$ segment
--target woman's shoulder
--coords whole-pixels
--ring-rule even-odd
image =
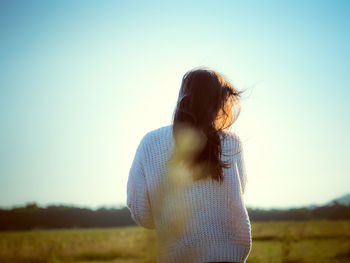
[[[143,147],[149,148],[149,147],[153,148],[157,146],[159,146],[163,144],[168,144],[169,140],[170,142],[172,138],[172,125],[166,125],[168,126],[163,126],[149,131],[144,135],[141,141],[141,144],[143,144]]]
[[[231,153],[237,153],[241,151],[242,147],[242,142],[239,135],[237,133],[233,132],[223,132],[222,141],[222,149],[224,152]]]
[[[151,140],[157,138],[161,137],[159,136],[170,134],[168,133],[172,131],[172,125],[166,125],[168,126],[163,126],[153,130],[149,131],[144,135],[143,139],[146,140]]]
[[[237,133],[230,131],[222,131],[222,136],[223,140],[231,142],[235,142],[240,143],[241,141],[241,140]]]

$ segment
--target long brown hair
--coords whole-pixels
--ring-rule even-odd
[[[222,152],[221,141],[221,137],[225,137],[227,129],[233,124],[238,117],[241,109],[239,97],[243,91],[238,90],[223,77],[225,76],[207,68],[202,67],[193,69],[185,73],[183,77],[176,107],[173,118],[173,134],[175,141],[179,141],[179,137],[180,131],[189,128],[196,132],[196,137],[201,138],[201,146],[198,151],[195,151],[191,159],[187,155],[187,163],[191,170],[199,167],[193,175],[195,180],[209,177],[222,183],[224,177],[223,168],[228,168],[229,164],[225,163],[221,160]],[[192,142],[188,143],[193,146]]]

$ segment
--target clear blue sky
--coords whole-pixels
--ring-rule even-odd
[[[223,74],[239,89],[248,89],[242,101],[242,113],[232,129],[242,138],[248,176],[246,204],[253,207],[289,207],[323,203],[349,192],[350,123],[350,66],[349,1],[0,1],[0,206],[6,207],[33,202],[43,205],[58,203],[92,207],[124,205],[126,200],[126,186],[129,169],[138,144],[145,132],[170,124],[183,73],[194,67],[207,66]]]

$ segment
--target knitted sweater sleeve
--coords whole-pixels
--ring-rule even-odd
[[[151,229],[154,229],[154,224],[153,217],[151,212],[146,181],[144,170],[144,150],[143,139],[137,149],[132,165],[130,169],[129,174],[127,185],[127,205],[131,213],[132,219],[140,226]]]
[[[240,138],[238,137],[237,136],[238,148],[237,146],[239,153],[238,151],[237,161],[237,165],[239,176],[242,192],[243,195],[245,192],[247,181],[247,176],[245,167],[244,154],[242,142]]]

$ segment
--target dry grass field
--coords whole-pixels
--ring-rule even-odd
[[[64,262],[80,263],[85,262],[93,263],[102,262],[131,262],[140,263],[155,262],[156,246],[156,240],[154,231],[149,230],[138,227],[123,227],[119,228],[49,230],[38,230],[22,232],[0,232],[0,263],[21,262],[25,263]],[[341,263],[350,262],[350,221],[313,221],[291,222],[266,222],[252,223],[253,246],[247,263],[304,263],[309,262],[326,263]]]

